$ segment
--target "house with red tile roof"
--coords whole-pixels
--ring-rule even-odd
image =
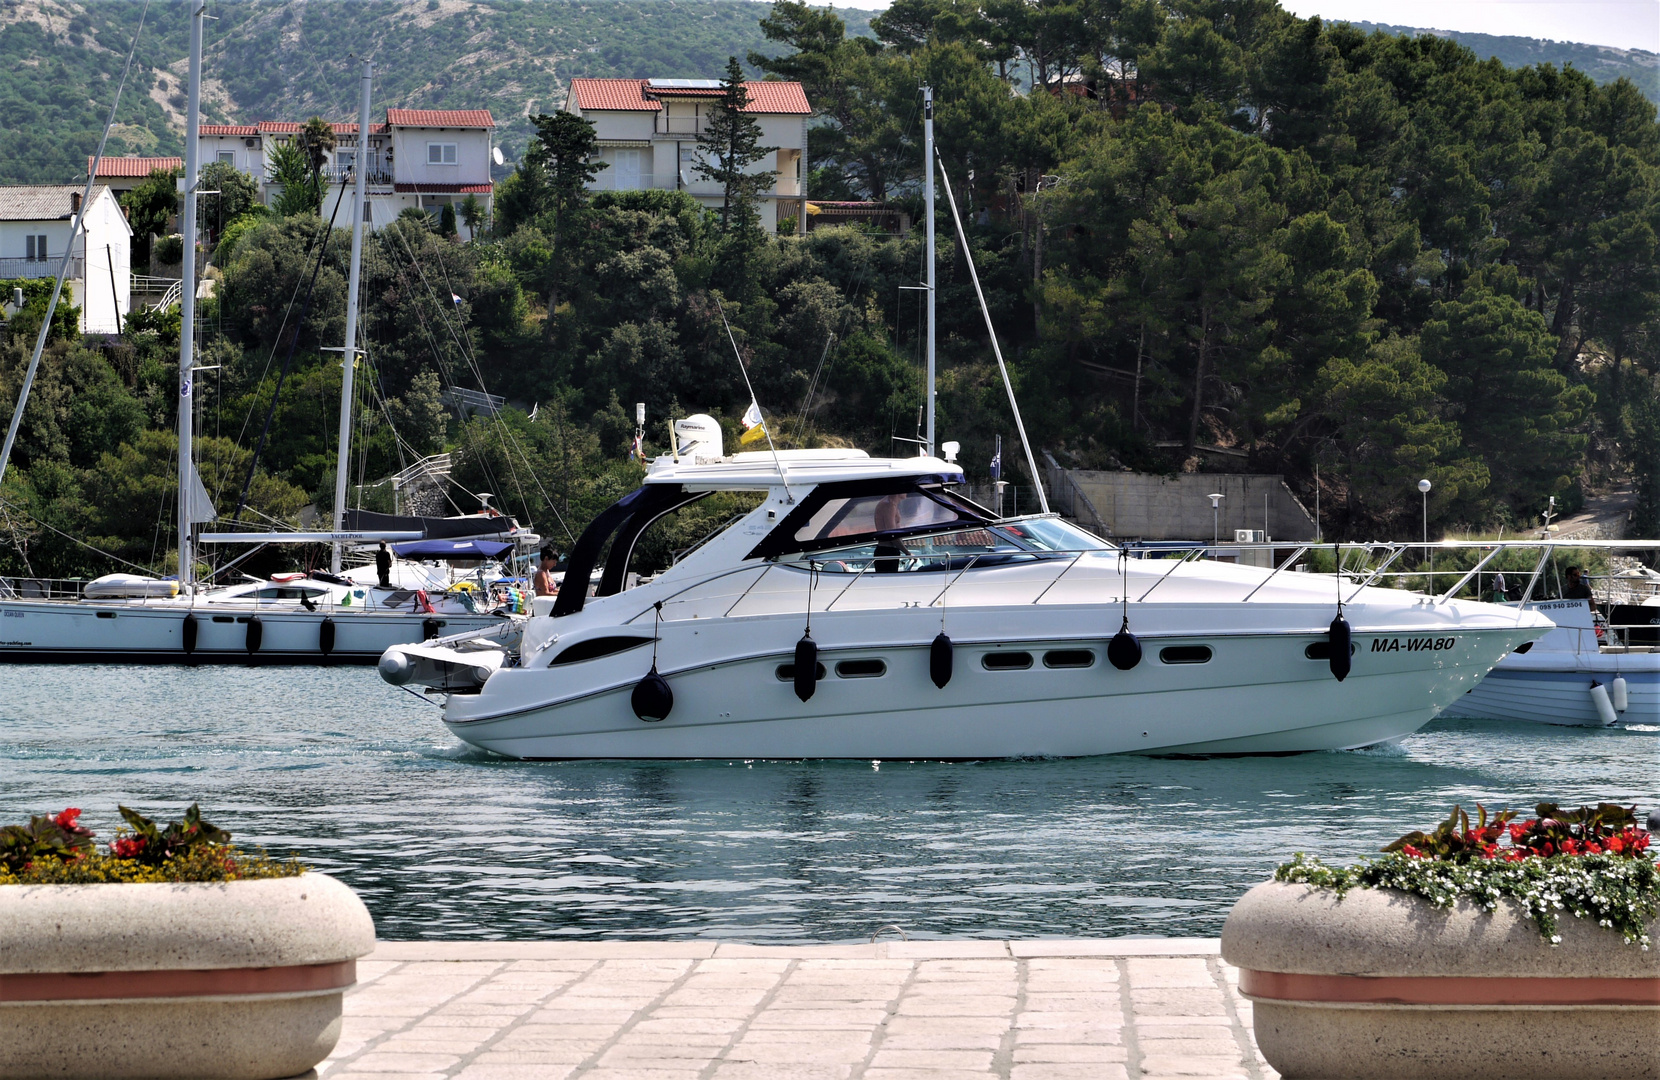
[[[395,219],[403,210],[414,206],[436,216],[446,204],[456,205],[460,234],[468,239],[469,231],[460,220],[460,206],[470,195],[479,202],[488,221],[493,199],[492,168],[496,122],[488,110],[387,109],[382,122],[370,124],[366,161],[368,224],[373,227]],[[218,160],[231,164],[259,181],[262,201],[270,205],[281,191],[269,178],[268,153],[293,139],[303,127],[303,121],[283,120],[244,125],[202,125],[200,131],[201,160],[204,165]],[[324,198],[324,214],[330,213],[342,187],[354,183],[360,144],[356,121],[330,122],[337,141],[322,174],[329,185]]]
[[[689,191],[704,207],[719,208],[723,194],[719,185],[700,177],[694,169],[700,159],[697,142],[722,94],[719,80],[573,78],[565,109],[594,123],[599,142],[599,155],[608,167],[599,173],[592,187],[597,190],[669,189]],[[745,83],[750,102],[745,112],[755,117],[761,128],[761,145],[776,148],[752,168],[757,173],[771,173],[776,180],[762,197],[761,224],[770,233],[783,221],[793,221],[798,232],[806,229],[805,181],[807,165],[807,126],[812,110],[800,82],[756,81]]]
[[[96,181],[120,195],[142,184],[154,170],[172,172],[183,168],[182,157],[128,156],[106,156],[99,160]],[[92,169],[94,157],[88,156],[88,169]]]

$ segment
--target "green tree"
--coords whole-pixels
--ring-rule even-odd
[[[1553,365],[1556,342],[1540,313],[1527,310],[1517,299],[1476,284],[1455,301],[1438,303],[1421,334],[1423,358],[1447,374],[1446,394],[1468,447],[1488,465],[1495,494],[1518,513],[1527,513],[1549,495],[1567,491],[1588,438],[1578,429],[1589,413],[1593,398],[1586,387],[1572,385]]]
[[[181,174],[179,170],[158,170],[152,170],[147,179],[120,197],[120,201],[133,231],[133,259],[135,266],[148,266],[152,241],[155,235],[165,234],[179,208],[179,201],[176,178]]]
[[[321,208],[323,191],[312,171],[305,151],[295,142],[283,142],[272,146],[267,154],[267,178],[269,182],[282,188],[271,206],[275,213],[283,217],[305,214],[318,214]]]
[[[326,187],[322,179],[322,172],[337,144],[337,139],[332,124],[315,115],[306,120],[292,141],[305,155],[311,173],[312,183],[321,193]]]
[[[251,177],[226,162],[215,161],[205,166],[201,171],[199,183],[198,218],[208,243],[217,242],[224,230],[258,206],[258,189]]]
[[[773,185],[773,174],[750,172],[751,168],[778,148],[760,146],[760,124],[747,112],[750,101],[742,68],[736,57],[730,57],[722,84],[721,99],[710,109],[707,122],[698,138],[700,157],[694,168],[696,174],[721,185],[723,194],[721,221],[723,232],[747,233],[754,229],[757,197]]]
[[[1462,452],[1459,426],[1447,417],[1447,404],[1440,395],[1448,376],[1422,360],[1415,340],[1389,337],[1357,358],[1337,357],[1324,364],[1311,388],[1332,426],[1329,442],[1350,491],[1346,508],[1349,531],[1398,529],[1417,507],[1415,484],[1424,477],[1432,480],[1436,514],[1449,505],[1468,504],[1485,489],[1490,479],[1486,465]]]
[[[535,144],[526,159],[534,157],[540,172],[524,183],[538,182],[545,176],[546,212],[551,219],[554,261],[548,292],[550,308],[556,307],[564,274],[574,260],[569,240],[588,204],[590,186],[607,163],[596,160],[597,138],[592,121],[564,111],[552,115],[542,114],[535,118],[537,133]]]
[[[462,222],[468,230],[468,240],[477,239],[479,232],[485,221],[485,214],[483,205],[474,193],[468,193],[460,205],[459,214]]]
[[[457,236],[456,212],[453,205],[449,203],[444,203],[440,211],[437,233],[443,237],[452,239]]]

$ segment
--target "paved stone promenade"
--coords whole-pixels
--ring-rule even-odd
[[[449,1077],[479,1080],[944,1080],[961,1076],[1022,1080],[1278,1079],[1256,1052],[1250,1029],[1250,1004],[1237,994],[1235,972],[1221,963],[1213,940],[1187,939],[882,942],[874,945],[777,947],[688,942],[384,943],[359,964],[359,985],[346,997],[344,1033],[336,1051],[318,1071],[325,1077]]]

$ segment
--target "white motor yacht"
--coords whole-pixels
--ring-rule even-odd
[[[1360,747],[1401,739],[1461,697],[1504,657],[1552,628],[1539,612],[1355,584],[1351,578],[1255,568],[1202,558],[1138,559],[1053,516],[1000,520],[951,490],[964,479],[958,466],[938,458],[882,459],[843,449],[721,454],[718,444],[695,458],[658,457],[640,488],[597,517],[569,556],[571,580],[602,570],[596,595],[569,588],[526,620],[518,649],[477,634],[387,650],[380,671],[392,684],[422,683],[444,692],[443,724],[469,744],[516,758],[986,758],[1037,755],[1285,753]],[[651,580],[624,591],[630,556],[643,529],[662,516],[715,491],[753,492],[756,508]]]

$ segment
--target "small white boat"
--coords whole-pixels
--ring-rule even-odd
[[[1619,627],[1599,627],[1591,603],[1585,600],[1555,600],[1525,604],[1526,609],[1548,616],[1557,628],[1502,659],[1493,671],[1445,710],[1445,715],[1487,719],[1516,720],[1567,726],[1611,726],[1617,723],[1660,723],[1660,649],[1652,645],[1623,643]]]

